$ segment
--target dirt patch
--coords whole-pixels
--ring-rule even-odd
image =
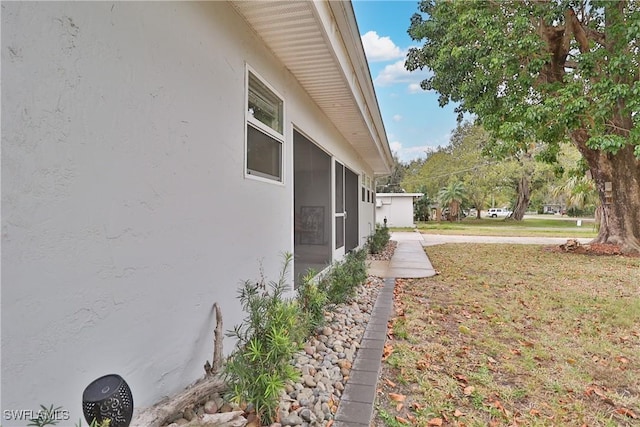
[[[640,257],[640,253],[624,253],[620,245],[596,243],[592,244],[581,244],[574,240],[568,240],[567,243],[561,245],[546,247],[545,250],[557,253],[570,253],[582,255],[599,256],[621,256],[637,258]]]

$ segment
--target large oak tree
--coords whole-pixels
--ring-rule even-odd
[[[441,105],[456,101],[459,113],[472,112],[498,143],[525,148],[534,142],[546,147],[540,157],[548,161],[554,161],[561,143],[570,142],[578,148],[596,185],[602,205],[601,227],[596,242],[621,244],[626,251],[640,252],[640,66],[640,2],[632,1],[558,0],[496,1],[427,1],[422,2],[412,18],[409,33],[414,40],[424,42],[423,46],[409,50],[406,63],[407,70],[427,67],[433,71],[432,76],[421,83],[423,89],[438,91]]]

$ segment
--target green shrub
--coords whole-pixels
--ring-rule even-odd
[[[305,316],[305,325],[309,335],[324,323],[324,310],[328,302],[328,297],[325,289],[313,282],[317,273],[314,269],[310,269],[304,277],[298,287],[297,294],[298,303]]]
[[[327,295],[330,303],[335,304],[339,304],[352,299],[355,295],[356,288],[364,282],[367,276],[366,269],[366,251],[363,249],[348,253],[343,261],[335,264],[329,273],[323,280],[321,284]]]
[[[390,239],[390,234],[389,229],[385,226],[381,226],[377,225],[374,233],[368,237],[367,244],[370,253],[375,254],[380,253],[386,246]]]
[[[284,263],[278,281],[265,284],[264,277],[257,283],[246,281],[239,292],[239,299],[244,310],[248,315],[242,324],[235,327],[228,335],[238,340],[237,347],[224,365],[224,370],[230,390],[228,398],[236,404],[252,403],[263,425],[269,425],[275,418],[280,395],[287,380],[296,381],[299,374],[290,363],[296,351],[300,349],[305,338],[306,328],[300,328],[300,320],[304,315],[297,301],[290,299],[285,299],[284,295],[289,286],[286,279],[292,258],[291,254],[286,254]]]

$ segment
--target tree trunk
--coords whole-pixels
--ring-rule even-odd
[[[640,161],[633,155],[633,147],[629,146],[622,149],[615,155],[589,149],[585,143],[587,136],[585,132],[574,132],[572,139],[586,160],[595,181],[601,204],[601,210],[599,234],[592,243],[606,243],[620,245],[624,253],[640,253]]]
[[[518,221],[522,220],[528,208],[531,196],[530,191],[529,178],[526,176],[522,176],[518,182],[517,191],[518,196],[517,201],[512,213],[511,218]]]
[[[451,222],[460,220],[459,219],[459,208],[460,204],[459,202],[454,200],[450,204],[449,216],[448,220]]]

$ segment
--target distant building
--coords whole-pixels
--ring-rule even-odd
[[[376,193],[376,223],[380,225],[384,224],[384,220],[386,217],[388,227],[414,227],[414,207],[413,202],[415,198],[423,197],[423,193]]]

